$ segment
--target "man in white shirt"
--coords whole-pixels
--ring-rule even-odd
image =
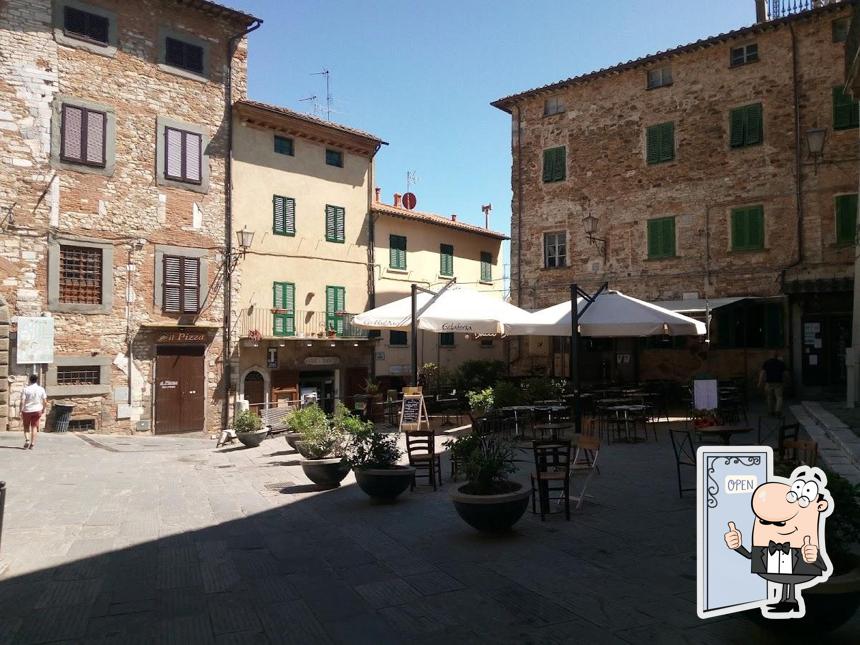
[[[33,449],[39,427],[40,419],[44,411],[47,398],[46,390],[38,384],[38,376],[34,374],[29,376],[29,384],[22,389],[20,400],[20,410],[23,423],[25,440],[24,449]],[[28,431],[31,437],[28,440]]]

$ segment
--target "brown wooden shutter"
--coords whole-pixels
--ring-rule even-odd
[[[164,256],[163,261],[163,311],[169,313],[181,313],[182,309],[182,258],[171,256]]]
[[[83,110],[80,108],[68,105],[63,105],[62,112],[62,143],[61,158],[78,162],[82,160],[83,124],[84,119]]]

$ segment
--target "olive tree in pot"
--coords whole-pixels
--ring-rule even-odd
[[[510,481],[509,476],[516,470],[513,463],[514,449],[512,444],[494,435],[482,435],[474,432],[448,443],[453,457],[461,463],[468,483],[452,486],[450,493],[455,508],[462,519],[479,531],[499,532],[508,530],[521,518],[528,505],[530,490],[518,482]]]
[[[315,404],[296,411],[290,419],[291,427],[299,428],[302,438],[296,442],[296,448],[302,456],[301,466],[304,473],[310,480],[319,485],[330,488],[337,487],[346,476],[350,468],[345,456],[346,438],[341,426],[327,418],[323,410]],[[344,408],[339,410],[339,414],[348,414]]]
[[[350,429],[349,462],[353,469],[358,486],[375,501],[392,502],[409,487],[415,476],[415,468],[396,464],[403,452],[397,445],[397,435],[384,435],[377,431],[373,422],[356,421]]]
[[[247,447],[258,447],[266,436],[269,430],[262,426],[262,419],[256,414],[248,409],[240,412],[234,417],[233,428],[239,441]]]
[[[473,424],[480,418],[486,415],[488,411],[494,407],[494,391],[491,386],[479,391],[468,391],[467,396],[470,411],[469,415]]]

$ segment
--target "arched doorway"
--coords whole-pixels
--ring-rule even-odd
[[[266,400],[265,391],[265,381],[263,375],[256,370],[252,370],[245,375],[244,382],[244,397],[250,405],[252,410],[259,413],[263,406]]]

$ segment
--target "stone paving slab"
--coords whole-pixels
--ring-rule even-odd
[[[511,535],[489,538],[476,533],[458,518],[445,491],[422,486],[393,505],[372,505],[349,476],[340,489],[321,492],[308,486],[295,456],[277,438],[256,449],[214,449],[214,442],[202,439],[45,435],[34,452],[17,450],[21,435],[0,434],[0,477],[9,483],[2,549],[10,570],[0,580],[0,642],[149,643],[409,643],[681,643],[768,642],[769,632],[741,615],[701,622],[695,615],[695,501],[692,494],[678,500],[671,446],[663,431],[656,443],[606,445],[601,455],[601,474],[592,480],[590,498],[568,523],[559,515],[543,522],[528,512]],[[860,633],[857,619],[835,636]]]

